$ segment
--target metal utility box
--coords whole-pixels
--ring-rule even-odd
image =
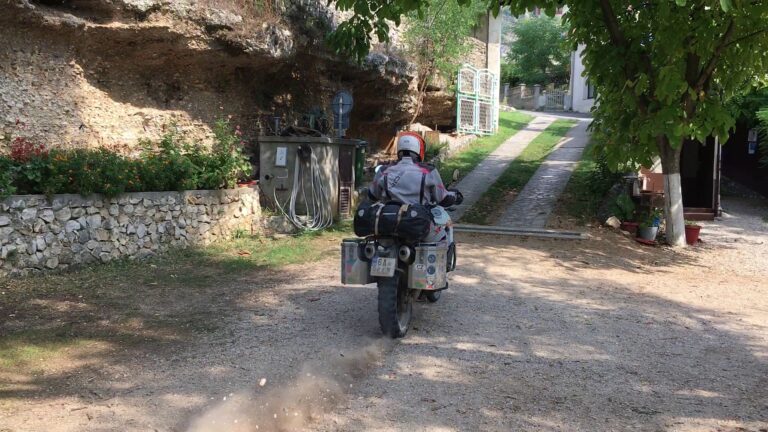
[[[270,201],[275,201],[284,208],[290,199],[294,186],[297,158],[302,165],[302,178],[307,193],[297,190],[296,211],[300,213],[306,213],[305,196],[310,196],[312,168],[306,158],[302,159],[299,155],[300,149],[310,149],[316,161],[317,174],[329,194],[328,198],[334,219],[350,215],[355,183],[355,158],[367,144],[363,141],[350,139],[340,139],[325,137],[297,137],[263,136],[258,139],[259,146],[260,184],[262,192]]]

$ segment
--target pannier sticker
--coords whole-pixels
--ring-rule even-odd
[[[415,268],[417,272],[418,271],[424,271],[425,267],[424,264],[416,264]]]
[[[411,213],[411,217],[414,217],[415,218],[418,214],[415,210],[412,210]]]

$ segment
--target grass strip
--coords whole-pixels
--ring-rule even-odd
[[[575,169],[563,193],[559,199],[554,214],[567,216],[581,223],[592,221],[597,217],[597,213],[606,195],[611,188],[620,178],[621,174],[612,173],[602,164],[597,159],[593,142],[590,142],[585,149],[581,160]]]
[[[491,223],[489,219],[499,211],[501,206],[508,204],[505,198],[510,191],[519,191],[530,179],[542,163],[551,152],[557,144],[576,123],[569,120],[556,120],[531,142],[515,160],[511,162],[505,171],[497,180],[463,216],[460,222],[485,225]]]
[[[527,125],[534,117],[530,115],[517,112],[499,112],[499,130],[495,135],[478,138],[471,143],[464,149],[444,160],[438,168],[441,177],[446,184],[452,183],[453,177],[453,172],[458,169],[459,175],[458,179],[462,178],[472,171],[477,165],[509,138]]]

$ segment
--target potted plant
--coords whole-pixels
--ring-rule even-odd
[[[699,241],[699,237],[700,233],[702,227],[694,222],[695,221],[691,221],[685,220],[685,231],[686,243],[690,245],[695,245]]]
[[[658,209],[654,209],[649,212],[639,225],[637,233],[639,238],[649,241],[654,241],[658,234],[661,217],[661,211]]]
[[[631,234],[635,234],[639,225],[635,220],[635,204],[631,197],[626,192],[617,197],[614,207],[615,216],[618,217],[621,222],[620,228],[621,230],[630,232]]]

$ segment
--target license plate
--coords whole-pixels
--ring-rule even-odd
[[[397,260],[394,258],[387,258],[377,257],[372,260],[371,265],[370,276],[387,277],[391,277],[394,275],[397,265]]]

